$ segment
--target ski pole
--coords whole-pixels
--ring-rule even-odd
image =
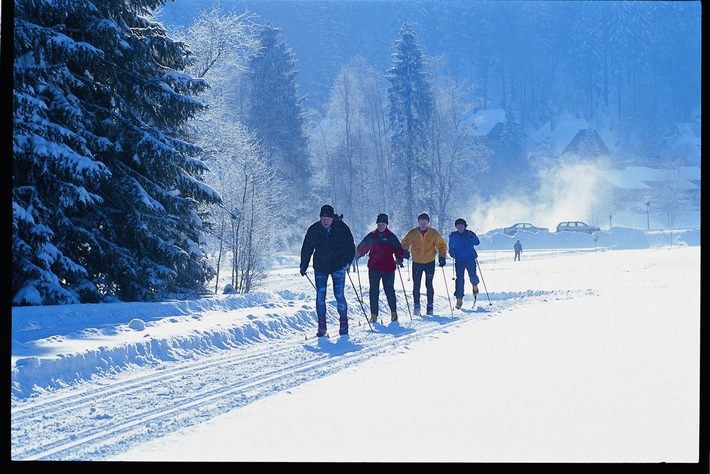
[[[442,266],[442,271],[444,278],[445,285],[448,299],[450,307],[451,315],[453,318],[453,307],[451,303],[451,299],[449,293],[447,281],[445,274],[445,271]]]
[[[455,265],[456,261],[457,260],[453,259],[452,274],[452,280],[454,280],[456,279],[455,274]]]
[[[492,306],[492,303],[486,287],[485,281],[483,278],[482,272],[481,269],[480,264],[478,261],[478,259],[476,259],[476,264],[478,265],[479,273],[481,277],[481,283],[482,281],[484,287],[484,291],[485,291],[490,305]]]
[[[363,302],[364,300],[364,293],[362,288],[360,276],[359,271],[358,263],[358,259],[356,258],[355,262],[358,275],[358,284],[360,293],[362,296]],[[371,309],[371,314],[372,312],[372,307]]]
[[[359,271],[358,258],[356,258],[355,261],[355,265],[358,277],[358,283],[360,291],[361,295],[362,293],[362,289],[360,277]]]
[[[351,276],[350,277],[350,272],[345,272],[347,273],[353,287],[353,292],[354,290],[357,299],[361,306],[364,315],[369,327],[370,327],[371,331],[375,332],[374,331],[367,315],[367,313],[364,307],[364,304],[362,300],[358,294],[357,289],[356,289]]]
[[[412,314],[410,308],[404,283],[401,273],[399,265],[397,265],[397,268],[400,278],[406,303],[407,303],[408,312],[410,317],[410,323],[412,323]]]

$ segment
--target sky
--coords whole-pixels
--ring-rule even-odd
[[[300,277],[297,256],[281,255],[261,290],[245,295],[219,295],[195,300],[158,303],[121,303],[12,308],[11,381],[11,460],[299,462],[427,462],[504,463],[639,463],[649,466],[697,466],[708,450],[700,447],[700,229],[659,232],[614,228],[593,234],[482,234],[478,260],[481,291],[475,306],[468,291],[461,310],[454,310],[452,261],[435,272],[435,316],[413,316],[409,266],[396,277],[399,323],[385,316],[371,328],[364,315],[368,313],[366,256],[350,272],[346,291],[349,307],[350,335],[338,336],[332,291],[328,293],[329,338],[316,338],[315,294],[312,270]],[[512,245],[519,238],[524,246],[521,262],[514,262]]]

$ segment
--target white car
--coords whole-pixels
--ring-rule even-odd
[[[514,236],[518,232],[516,231],[522,230],[534,233],[543,232],[549,232],[548,228],[543,228],[537,227],[532,224],[528,223],[517,223],[512,226],[503,228],[503,232],[508,235]]]
[[[581,221],[563,221],[558,224],[557,228],[557,232],[571,231],[576,232],[584,232],[590,234],[594,232],[600,231],[600,227],[589,225]]]

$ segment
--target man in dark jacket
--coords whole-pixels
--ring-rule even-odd
[[[514,245],[514,253],[515,251],[514,257],[514,261],[520,261],[520,257],[523,249],[522,250],[522,245],[518,239]]]
[[[391,313],[391,321],[398,321],[394,286],[396,265],[403,266],[404,250],[398,238],[388,227],[388,214],[379,214],[376,219],[377,229],[367,234],[357,247],[357,255],[358,259],[369,253],[368,272],[370,288],[369,293],[371,316],[371,322],[377,322],[379,303],[379,289],[381,280]]]
[[[335,215],[333,207],[329,205],[323,205],[320,212],[320,220],[312,224],[308,229],[303,242],[301,251],[300,272],[302,276],[306,275],[310,260],[312,255],[316,290],[316,310],[318,321],[318,329],[317,336],[322,338],[326,333],[326,307],[325,302],[328,278],[330,274],[333,284],[333,290],[340,322],[339,334],[343,335],[348,333],[347,303],[344,295],[345,273],[349,270],[355,254],[354,238],[349,227],[342,221],[341,217]]]
[[[462,218],[458,218],[455,222],[456,231],[451,233],[449,237],[449,254],[455,261],[455,266],[456,280],[455,285],[456,309],[460,309],[463,305],[464,289],[464,275],[467,270],[472,286],[472,292],[475,300],[477,296],[479,279],[476,273],[476,265],[477,253],[474,246],[480,244],[480,240],[474,232],[467,229],[467,222]]]

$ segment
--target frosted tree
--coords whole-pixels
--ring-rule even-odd
[[[215,215],[216,226],[215,233],[219,249],[217,261],[220,265],[222,252],[231,254],[231,278],[229,283],[236,293],[247,293],[258,287],[272,262],[272,258],[278,247],[276,239],[263,237],[270,235],[274,227],[273,219],[285,204],[281,200],[284,185],[268,162],[265,154],[258,145],[255,136],[243,126],[230,129],[229,144],[223,143],[238,152],[230,155],[228,159],[221,159],[210,164],[211,170],[206,177],[220,193],[224,203]],[[219,289],[219,277],[215,285]]]
[[[404,23],[399,32],[399,37],[395,42],[393,47],[392,64],[386,76],[391,85],[388,89],[389,107],[389,122],[391,130],[391,152],[394,157],[394,163],[402,171],[403,189],[402,197],[405,216],[412,216],[424,208],[426,203],[414,189],[427,188],[432,185],[422,173],[421,160],[427,149],[426,128],[432,112],[433,101],[429,75],[424,68],[423,54],[410,23]]]
[[[246,63],[259,51],[260,43],[257,37],[258,30],[257,15],[248,11],[238,14],[234,12],[223,13],[221,8],[217,7],[201,10],[199,15],[187,29],[177,27],[170,33],[177,39],[184,40],[189,46],[193,59],[187,70],[195,77],[200,78],[210,77],[210,87],[214,89],[216,83],[228,82],[231,75],[237,72],[246,70]]]
[[[13,305],[96,302],[116,298],[126,301],[151,301],[174,295],[201,293],[214,272],[200,247],[204,225],[197,211],[198,203],[219,202],[219,195],[201,180],[206,167],[199,158],[200,148],[183,139],[182,126],[204,107],[193,97],[207,88],[207,83],[183,73],[189,61],[185,46],[170,39],[161,24],[150,19],[154,10],[165,2],[160,0],[106,1],[65,1],[19,0],[15,2],[13,81],[12,279]]]
[[[436,72],[432,81],[433,107],[430,120],[426,129],[429,146],[422,160],[421,173],[430,186],[418,189],[419,194],[426,197],[425,208],[430,210],[436,227],[442,229],[452,226],[454,220],[460,215],[476,192],[475,179],[478,174],[487,170],[485,146],[479,143],[479,137],[474,135],[475,125],[468,120],[476,102],[468,99],[471,95],[470,91],[450,77]]]
[[[268,161],[267,154],[259,144],[254,132],[246,129],[238,106],[239,90],[234,85],[247,70],[249,61],[259,52],[261,45],[258,37],[259,27],[256,23],[257,16],[248,12],[223,14],[220,8],[215,7],[201,12],[190,27],[175,34],[189,45],[195,59],[188,71],[208,81],[211,89],[202,96],[208,108],[197,115],[190,125],[190,134],[203,149],[210,169],[204,178],[222,197],[221,204],[201,206],[213,225],[206,242],[220,274],[231,255],[231,277],[228,284],[231,292],[245,293],[255,289],[263,278],[277,247],[276,239],[254,238],[268,233],[272,227],[271,219],[255,218],[262,215],[277,216],[284,203],[283,184]],[[219,273],[215,280],[215,292],[219,291],[221,282]]]
[[[281,37],[281,30],[268,23],[263,25],[259,34],[260,52],[249,61],[244,90],[241,96],[244,103],[244,121],[250,130],[254,131],[259,142],[267,154],[268,160],[275,168],[278,177],[288,184],[286,200],[293,205],[280,216],[288,223],[295,223],[295,217],[313,211],[312,207],[318,207],[309,202],[307,208],[302,205],[310,196],[309,182],[312,175],[309,157],[309,146],[305,129],[304,98],[300,96],[296,79],[297,74],[295,53]]]
[[[339,213],[344,213],[351,228],[363,231],[372,226],[375,216],[380,212],[391,213],[390,204],[392,184],[392,173],[387,152],[387,132],[385,86],[381,74],[374,70],[363,57],[357,56],[343,67],[335,80],[326,108],[325,116],[315,119],[309,128],[311,132],[310,142],[315,174],[314,182],[327,185],[319,187],[318,195],[325,201],[331,202]]]

